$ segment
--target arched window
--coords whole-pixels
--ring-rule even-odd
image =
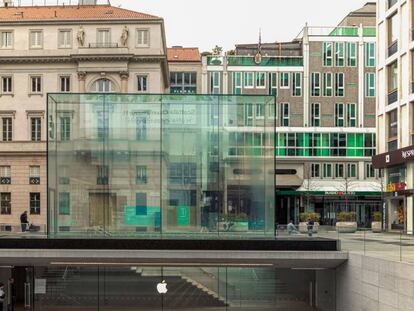
[[[94,88],[96,92],[104,93],[113,92],[113,82],[108,79],[99,79],[93,84],[95,85]]]

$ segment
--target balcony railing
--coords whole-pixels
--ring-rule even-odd
[[[364,27],[363,30],[363,36],[366,37],[376,37],[376,28],[374,27]]]
[[[398,50],[398,40],[396,40],[389,46],[388,51],[388,57],[389,57],[395,54]]]
[[[398,98],[398,90],[395,90],[391,92],[388,95],[388,105],[390,105],[396,102],[397,102]]]
[[[411,31],[411,38],[413,42],[414,40],[414,27]]]
[[[414,94],[414,81],[412,81],[411,84],[411,94]]]
[[[395,5],[398,1],[399,0],[388,0],[388,9],[389,9]]]
[[[119,44],[118,43],[104,42],[99,42],[97,43],[89,43],[88,47],[91,48],[118,48],[119,46]]]
[[[284,67],[291,66],[295,67],[299,66],[303,66],[303,57],[294,57],[280,56],[282,57],[274,56],[270,57],[266,56],[262,57],[260,63],[257,63],[254,56],[227,56],[227,66],[263,66]],[[207,64],[211,66],[220,66],[224,65],[225,58],[221,56],[207,56]]]
[[[0,184],[11,184],[11,178],[9,177],[0,177]]]
[[[34,185],[39,185],[40,183],[40,177],[30,177],[29,180],[29,184]]]

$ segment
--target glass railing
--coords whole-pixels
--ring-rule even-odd
[[[214,66],[222,66],[224,63],[224,58],[223,56],[219,56],[209,55],[211,56],[207,56],[207,65]]]
[[[390,105],[396,102],[397,100],[398,102],[398,90],[395,90],[391,92],[388,95],[388,105]]]
[[[395,40],[388,48],[388,57],[390,57],[395,54],[398,50],[398,40]]]
[[[366,37],[376,37],[376,28],[374,27],[364,27],[363,30],[363,36]]]
[[[285,56],[277,57],[269,57],[265,56],[261,58],[260,62],[256,61],[255,57],[251,56],[227,56],[227,66],[263,66],[282,67],[295,66],[293,67],[303,66],[303,57],[289,57]],[[226,59],[222,56],[207,56],[207,64],[210,66],[223,66]]]

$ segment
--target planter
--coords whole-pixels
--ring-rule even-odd
[[[357,230],[357,223],[355,222],[337,222],[336,224],[336,228],[337,232],[342,233],[355,233]]]
[[[382,231],[382,223],[380,222],[374,222],[376,221],[372,222],[371,226],[373,234],[374,233],[381,233]]]
[[[307,227],[307,223],[305,222],[300,222],[299,225],[299,232],[305,234],[308,232]],[[319,223],[317,222],[315,222],[313,228],[313,233],[318,233],[319,227]]]

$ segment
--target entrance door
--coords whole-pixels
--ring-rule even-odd
[[[10,299],[14,301],[14,311],[29,311],[34,310],[34,280],[33,267],[14,267],[11,274],[14,281],[13,285],[8,284],[8,288],[12,294],[14,291],[14,295],[8,295]],[[11,288],[14,287],[14,289]],[[14,298],[11,297],[14,296]]]
[[[95,227],[99,227],[104,230],[110,230],[113,224],[113,221],[116,209],[116,195],[108,193],[89,193],[89,225],[91,228]]]

